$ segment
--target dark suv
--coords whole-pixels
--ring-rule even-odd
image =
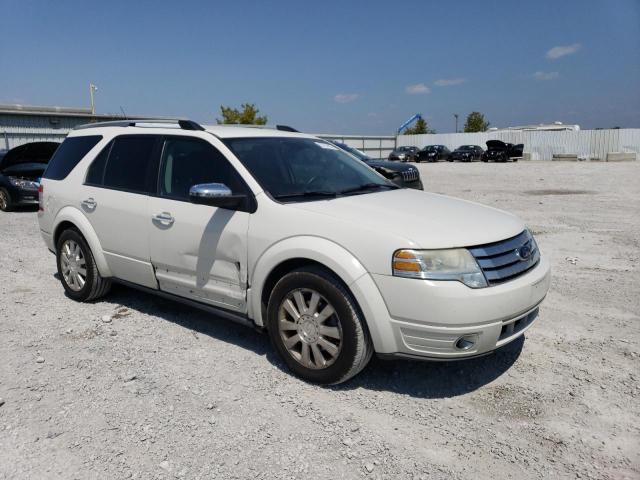
[[[484,151],[481,146],[475,145],[464,145],[459,147],[451,153],[448,159],[450,161],[460,161],[469,162],[479,160],[482,158]]]
[[[486,142],[487,147],[487,151],[483,154],[482,159],[483,162],[487,162],[491,161],[498,162],[506,162],[510,160],[515,162],[522,158],[524,146],[523,144],[516,144],[506,143],[499,140],[490,140]]]
[[[423,186],[418,169],[413,166],[399,164],[396,162],[381,160],[374,160],[369,157],[358,149],[349,146],[343,143],[333,141],[332,143],[341,149],[346,151],[365,163],[372,168],[397,185],[401,187],[423,190]]]
[[[429,145],[420,150],[417,155],[416,162],[420,162],[424,161],[431,162],[435,162],[441,160],[448,160],[449,156],[451,153],[449,149],[444,145]]]
[[[49,161],[59,144],[55,142],[33,142],[15,147],[4,154],[0,153],[0,210],[7,211],[19,206],[34,206],[38,204],[38,188],[40,179]]]
[[[391,161],[402,161],[400,162],[414,161],[417,157],[419,151],[418,147],[412,146],[400,146],[393,150],[389,155],[388,159]]]

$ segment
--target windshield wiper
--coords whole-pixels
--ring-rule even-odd
[[[354,193],[371,190],[381,188],[397,189],[399,187],[395,185],[387,184],[370,183],[366,183],[358,186],[340,191],[339,194],[342,195]]]
[[[334,198],[337,196],[337,192],[327,191],[323,191],[317,190],[319,191],[307,191],[276,195],[273,197],[276,199],[283,199],[303,197],[321,197]]]

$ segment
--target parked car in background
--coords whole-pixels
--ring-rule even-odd
[[[375,160],[370,158],[366,154],[355,148],[339,142],[333,141],[332,143],[342,149],[353,155],[360,160],[397,185],[404,188],[411,188],[423,190],[423,186],[418,169],[410,165],[405,165],[394,162],[383,160]]]
[[[464,145],[459,147],[455,150],[449,155],[448,161],[459,161],[468,162],[481,160],[484,151],[481,146],[475,145]]]
[[[451,152],[445,145],[430,145],[425,147],[419,151],[416,158],[416,162],[421,162],[425,161],[430,162],[434,162],[442,160],[448,160],[449,156]]]
[[[482,155],[482,161],[487,162],[491,161],[498,162],[506,162],[510,160],[515,162],[523,157],[524,144],[515,144],[508,143],[498,140],[490,140],[486,142],[487,148],[486,152]]]
[[[403,146],[395,148],[389,155],[388,158],[391,161],[400,161],[402,162],[415,161],[419,150],[418,147],[412,146]]]
[[[344,382],[362,370],[375,352],[383,357],[449,360],[479,357],[519,338],[534,324],[550,283],[550,267],[524,223],[512,214],[463,200],[395,186],[345,151],[317,137],[288,131],[222,126],[203,127],[190,121],[127,120],[75,127],[51,159],[40,185],[39,229],[46,245],[55,255],[60,282],[69,298],[87,303],[106,295],[113,281],[196,307],[245,325],[265,330],[275,349],[289,369],[307,381],[328,384]]]
[[[18,146],[0,155],[0,210],[7,211],[19,206],[36,206],[38,202],[38,187],[40,179],[50,159],[60,144],[55,142],[34,142]]]

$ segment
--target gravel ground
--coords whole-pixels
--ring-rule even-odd
[[[81,305],[68,299],[55,275],[55,262],[40,238],[34,212],[0,214],[0,478],[221,478],[386,478],[390,479],[525,478],[640,478],[639,420],[640,290],[640,163],[603,164],[599,163],[520,162],[516,164],[420,164],[427,189],[513,211],[527,221],[553,268],[552,286],[536,324],[523,339],[486,358],[466,362],[436,363],[373,360],[363,373],[345,385],[326,389],[304,383],[287,374],[264,335],[167,301],[119,286],[102,302]]]

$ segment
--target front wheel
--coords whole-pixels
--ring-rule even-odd
[[[11,199],[9,193],[4,189],[0,189],[0,210],[6,212],[8,212],[12,210],[12,209]]]
[[[56,249],[57,268],[60,280],[68,296],[75,300],[84,302],[94,300],[105,295],[110,290],[111,280],[100,275],[91,251],[83,236],[76,229],[68,229],[63,232],[57,242]]]
[[[360,372],[368,363],[373,352],[373,347],[362,315],[353,296],[334,275],[320,268],[309,267],[295,270],[281,278],[274,287],[268,303],[268,329],[271,340],[277,352],[291,370],[298,376],[308,381],[323,384],[335,384],[343,382]]]

